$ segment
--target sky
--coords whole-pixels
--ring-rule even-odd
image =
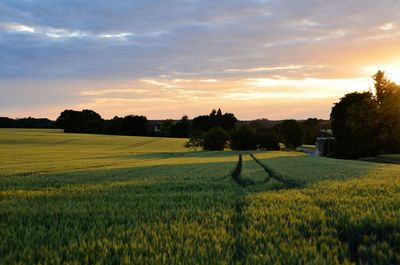
[[[280,119],[329,118],[332,105],[346,93],[369,90],[374,86],[371,77],[378,69],[386,71],[389,78],[400,83],[400,0],[338,0],[334,1],[312,0],[125,0],[114,1],[108,0],[87,1],[75,0],[0,0],[0,116],[17,117],[46,117],[54,119],[65,109],[93,109],[105,118],[130,114],[145,115],[150,119],[179,118],[185,114],[192,118],[220,107],[225,112],[233,112],[239,119],[246,120],[259,118]]]

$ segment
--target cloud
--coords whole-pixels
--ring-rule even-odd
[[[0,23],[0,27],[5,28],[8,32],[25,33],[30,33],[38,35],[42,37],[57,38],[95,38],[118,39],[125,39],[134,34],[127,32],[107,33],[103,33],[95,34],[91,32],[86,32],[78,30],[73,30],[61,28],[46,27],[30,26],[14,23]]]
[[[385,31],[391,30],[393,28],[393,24],[389,23],[387,23],[383,25],[379,28],[382,30]]]
[[[25,32],[34,33],[36,31],[35,28],[24,25],[17,24],[13,23],[5,23],[2,25],[1,26],[9,31],[21,32]]]
[[[38,100],[34,95],[41,92],[45,98],[54,93],[71,100],[70,105],[95,102],[99,108],[107,103],[105,99],[118,94],[132,101],[146,99],[146,104],[151,104],[150,98],[162,99],[186,100],[191,111],[190,103],[205,101],[216,103],[231,99],[230,104],[240,100],[240,106],[251,107],[251,101],[258,98],[280,101],[285,99],[304,101],[304,95],[320,101],[324,98],[331,100],[350,87],[360,89],[361,84],[353,81],[374,74],[363,70],[369,66],[391,66],[400,59],[398,48],[400,44],[400,2],[396,0],[361,0],[351,1],[285,0],[230,0],[210,1],[182,0],[160,1],[153,0],[119,1],[104,0],[96,1],[55,1],[51,0],[31,1],[2,0],[0,4],[0,89],[5,90],[15,109],[22,106],[21,94],[35,98],[38,106],[43,107],[47,104],[57,104],[58,98]],[[85,86],[72,87],[76,80],[84,80]],[[10,102],[0,107],[0,111],[10,110]],[[162,106],[167,109],[167,103],[163,101]],[[368,89],[365,81],[363,89]],[[132,85],[120,85],[127,82]],[[45,82],[45,88],[39,88]],[[330,84],[334,84],[336,93]]]

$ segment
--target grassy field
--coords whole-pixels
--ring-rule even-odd
[[[0,264],[212,264],[400,264],[400,166],[356,161],[347,161],[307,156],[294,152],[254,152],[253,158],[249,152],[241,152],[243,159],[234,179],[231,174],[238,165],[238,152],[189,152],[182,147],[186,140],[155,138],[74,134],[64,134],[58,130],[0,129]]]
[[[400,154],[385,154],[381,155],[378,155],[376,159],[377,161],[385,163],[393,163],[400,164]]]

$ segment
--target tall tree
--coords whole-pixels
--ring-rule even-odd
[[[302,142],[302,129],[300,125],[297,121],[292,119],[293,120],[285,120],[280,124],[275,126],[275,128],[280,134],[285,145],[288,147],[294,148],[300,146]]]
[[[334,148],[335,156],[343,158],[355,158],[375,155],[377,151],[378,122],[378,108],[377,103],[370,92],[361,93],[355,92],[353,93],[347,94],[337,103],[333,106],[331,114],[331,123],[335,138],[335,143]]]
[[[386,99],[391,97],[395,93],[397,89],[397,85],[393,82],[388,79],[384,71],[379,71],[372,77],[374,81],[375,93],[376,99],[379,104],[382,104],[385,100]]]
[[[389,80],[386,76],[384,72],[379,71],[373,76],[375,88],[375,98],[379,105],[379,124],[380,130],[379,137],[379,141],[381,152],[392,153],[399,153],[400,151],[400,86]]]

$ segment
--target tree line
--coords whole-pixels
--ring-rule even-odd
[[[400,153],[400,86],[388,79],[384,71],[379,71],[373,76],[374,84],[374,91],[364,92],[356,92],[348,94],[341,98],[339,102],[334,105],[330,116],[332,129],[335,137],[334,148],[334,156],[338,158],[344,158],[351,159],[376,156],[377,154],[392,153]]]
[[[0,128],[56,128],[56,124],[55,122],[45,118],[34,118],[30,117],[26,118],[14,119],[6,117],[0,117]]]
[[[285,146],[290,148],[294,148],[304,143],[310,144],[314,144],[317,136],[321,130],[329,126],[326,122],[314,118],[299,122],[295,120],[285,120],[272,126],[266,126],[262,122],[254,121],[246,123],[238,121],[233,113],[222,113],[221,109],[215,110],[214,108],[209,115],[201,115],[191,120],[185,115],[178,121],[170,119],[162,121],[158,132],[149,127],[149,122],[145,116],[131,115],[123,117],[115,117],[112,119],[103,119],[99,114],[92,110],[84,110],[80,111],[70,110],[63,111],[57,119],[56,124],[58,128],[62,128],[67,133],[95,133],[121,135],[173,137],[190,138],[186,146],[195,150],[199,149],[210,150],[222,150],[227,147],[237,150],[254,150],[259,148],[271,150],[277,150]]]
[[[85,109],[81,111],[69,110],[64,110],[56,120],[57,127],[63,129],[67,133],[83,133],[106,134],[122,135],[143,136],[148,135],[147,124],[147,119],[145,116],[131,115],[120,117],[116,116],[113,118],[108,120],[102,118],[99,114],[92,110]]]
[[[303,144],[314,144],[317,137],[323,129],[329,128],[329,124],[321,120],[314,118],[303,121],[289,120],[285,120],[272,126],[267,126],[258,121],[254,121],[241,125],[236,122],[231,122],[227,127],[225,123],[218,123],[222,118],[222,112],[213,110],[209,115],[201,116],[201,120],[208,120],[207,124],[212,124],[212,126],[204,127],[192,126],[198,129],[195,134],[194,132],[185,147],[191,148],[195,150],[199,149],[210,150],[223,150],[228,147],[234,150],[254,150],[258,149],[271,150],[279,150],[283,148],[288,148],[293,149]],[[193,120],[194,126],[196,119]]]

